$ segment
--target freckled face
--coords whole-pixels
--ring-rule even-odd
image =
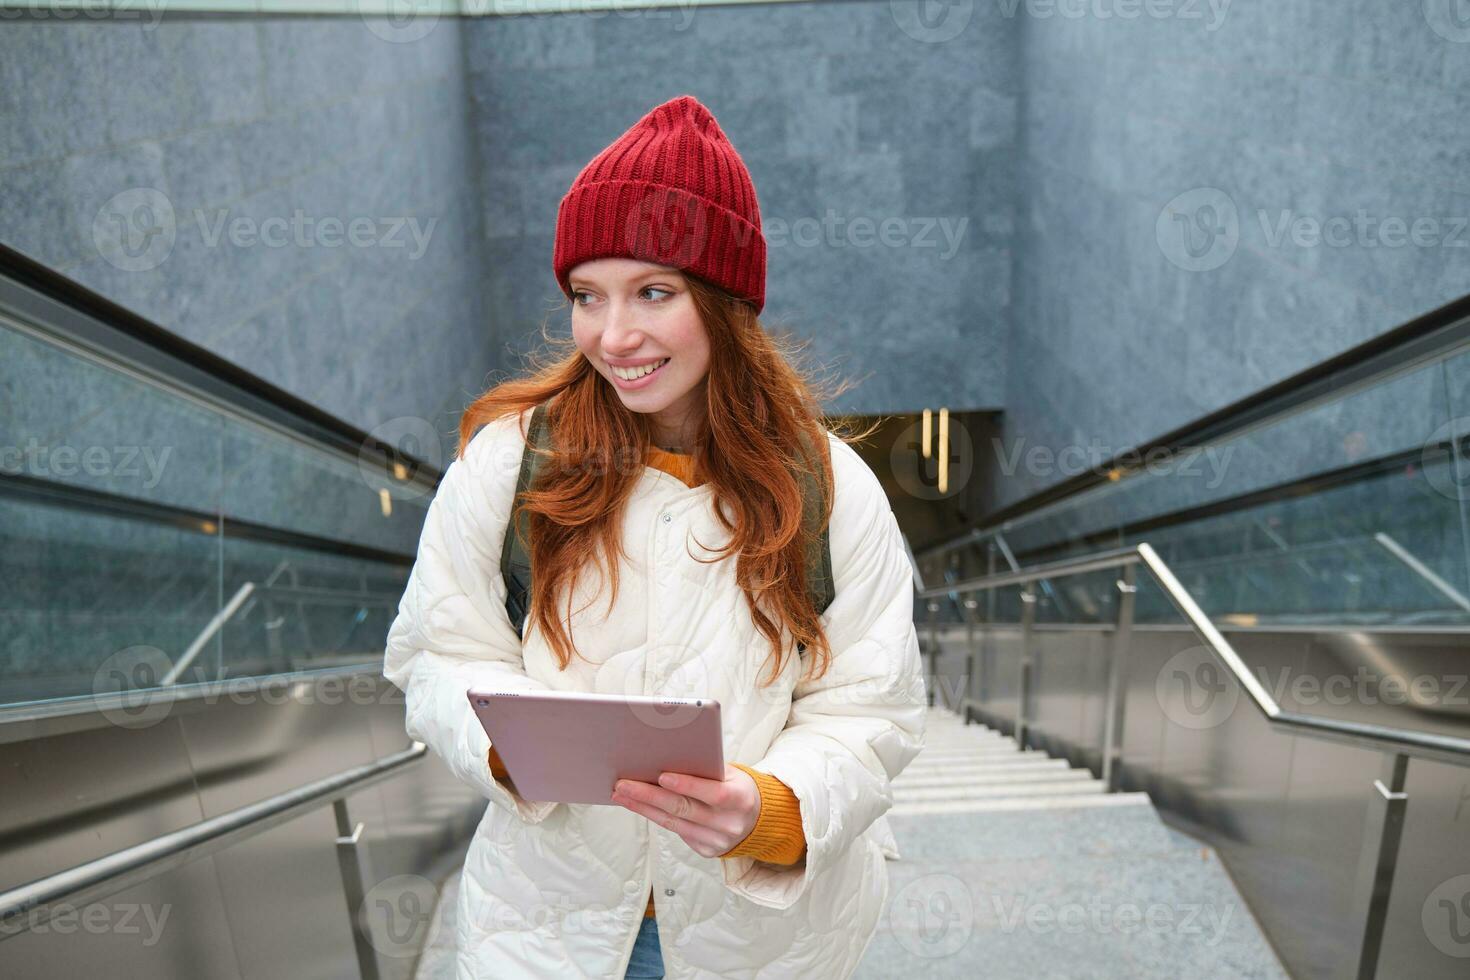
[[[669,442],[687,438],[703,407],[704,385],[710,358],[709,338],[695,306],[686,280],[678,270],[634,259],[619,257],[590,260],[574,267],[568,276],[572,293],[572,332],[578,348],[618,394],[628,410],[655,415],[656,427]]]

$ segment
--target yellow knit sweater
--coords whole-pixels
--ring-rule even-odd
[[[783,865],[794,865],[805,857],[806,845],[801,825],[799,801],[787,785],[778,778],[738,763],[732,763],[755,780],[760,796],[760,807],[755,825],[749,835],[720,857],[747,856],[760,861]],[[695,460],[692,455],[667,451],[651,446],[646,458],[648,465],[669,473],[693,488],[704,481],[695,478]],[[492,745],[489,751],[489,766],[495,779],[509,781],[506,769]],[[655,914],[654,900],[651,891],[644,916],[650,917]]]

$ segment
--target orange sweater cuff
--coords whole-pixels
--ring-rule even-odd
[[[805,857],[806,845],[801,820],[799,800],[785,783],[774,776],[738,763],[732,764],[750,775],[755,781],[760,794],[761,805],[755,826],[744,839],[720,857],[747,856],[763,862],[793,866]]]
[[[776,777],[738,763],[732,763],[755,779],[762,803],[755,826],[745,838],[719,857],[745,856],[769,863],[793,866],[805,856],[806,846],[801,820],[799,800],[785,783]],[[508,773],[492,744],[488,753],[488,762],[493,778],[509,782]]]
[[[489,767],[494,778],[499,779],[507,779],[509,774],[492,743],[489,749],[488,754]]]

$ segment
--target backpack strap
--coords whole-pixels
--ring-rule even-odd
[[[508,616],[518,635],[524,638],[524,623],[528,614],[532,583],[532,573],[529,550],[530,532],[530,514],[521,508],[523,496],[533,483],[543,458],[531,449],[546,449],[549,441],[549,429],[545,417],[544,402],[532,410],[509,520],[500,559],[501,572],[507,591],[505,604]]]
[[[809,534],[820,528],[808,545],[805,570],[807,589],[816,613],[820,616],[831,603],[835,595],[830,548],[829,524],[821,523],[823,500],[820,473],[803,472],[797,474],[803,501],[803,524],[805,532]],[[797,642],[798,657],[804,653],[805,644]],[[803,444],[809,449],[812,443],[803,432]],[[820,459],[814,453],[808,459]]]

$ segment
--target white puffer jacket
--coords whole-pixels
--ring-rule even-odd
[[[582,575],[572,602],[571,635],[581,655],[560,671],[540,630],[528,625],[523,645],[509,619],[499,564],[530,411],[484,425],[447,469],[426,517],[415,564],[387,640],[384,675],[406,694],[406,729],[490,801],[468,850],[457,915],[458,978],[623,978],[652,888],[667,978],[844,978],[853,972],[876,928],[889,891],[883,852],[892,780],[919,753],[923,740],[925,688],[913,615],[913,576],[900,530],[876,475],[850,447],[829,434],[836,491],[830,532],[835,596],[821,619],[834,655],[822,678],[805,682],[788,633],[786,667],[773,685],[761,689],[770,645],[757,630],[733,575],[735,559],[700,564],[729,539],[715,519],[710,485],[692,488],[656,468],[644,467],[625,513],[617,603],[611,608],[595,565]],[[797,796],[808,850],[803,862],[789,868],[745,858],[704,858],[673,833],[620,806],[529,802],[492,777],[488,765],[489,740],[464,694],[470,686],[715,698],[721,703],[725,758],[781,778]]]

